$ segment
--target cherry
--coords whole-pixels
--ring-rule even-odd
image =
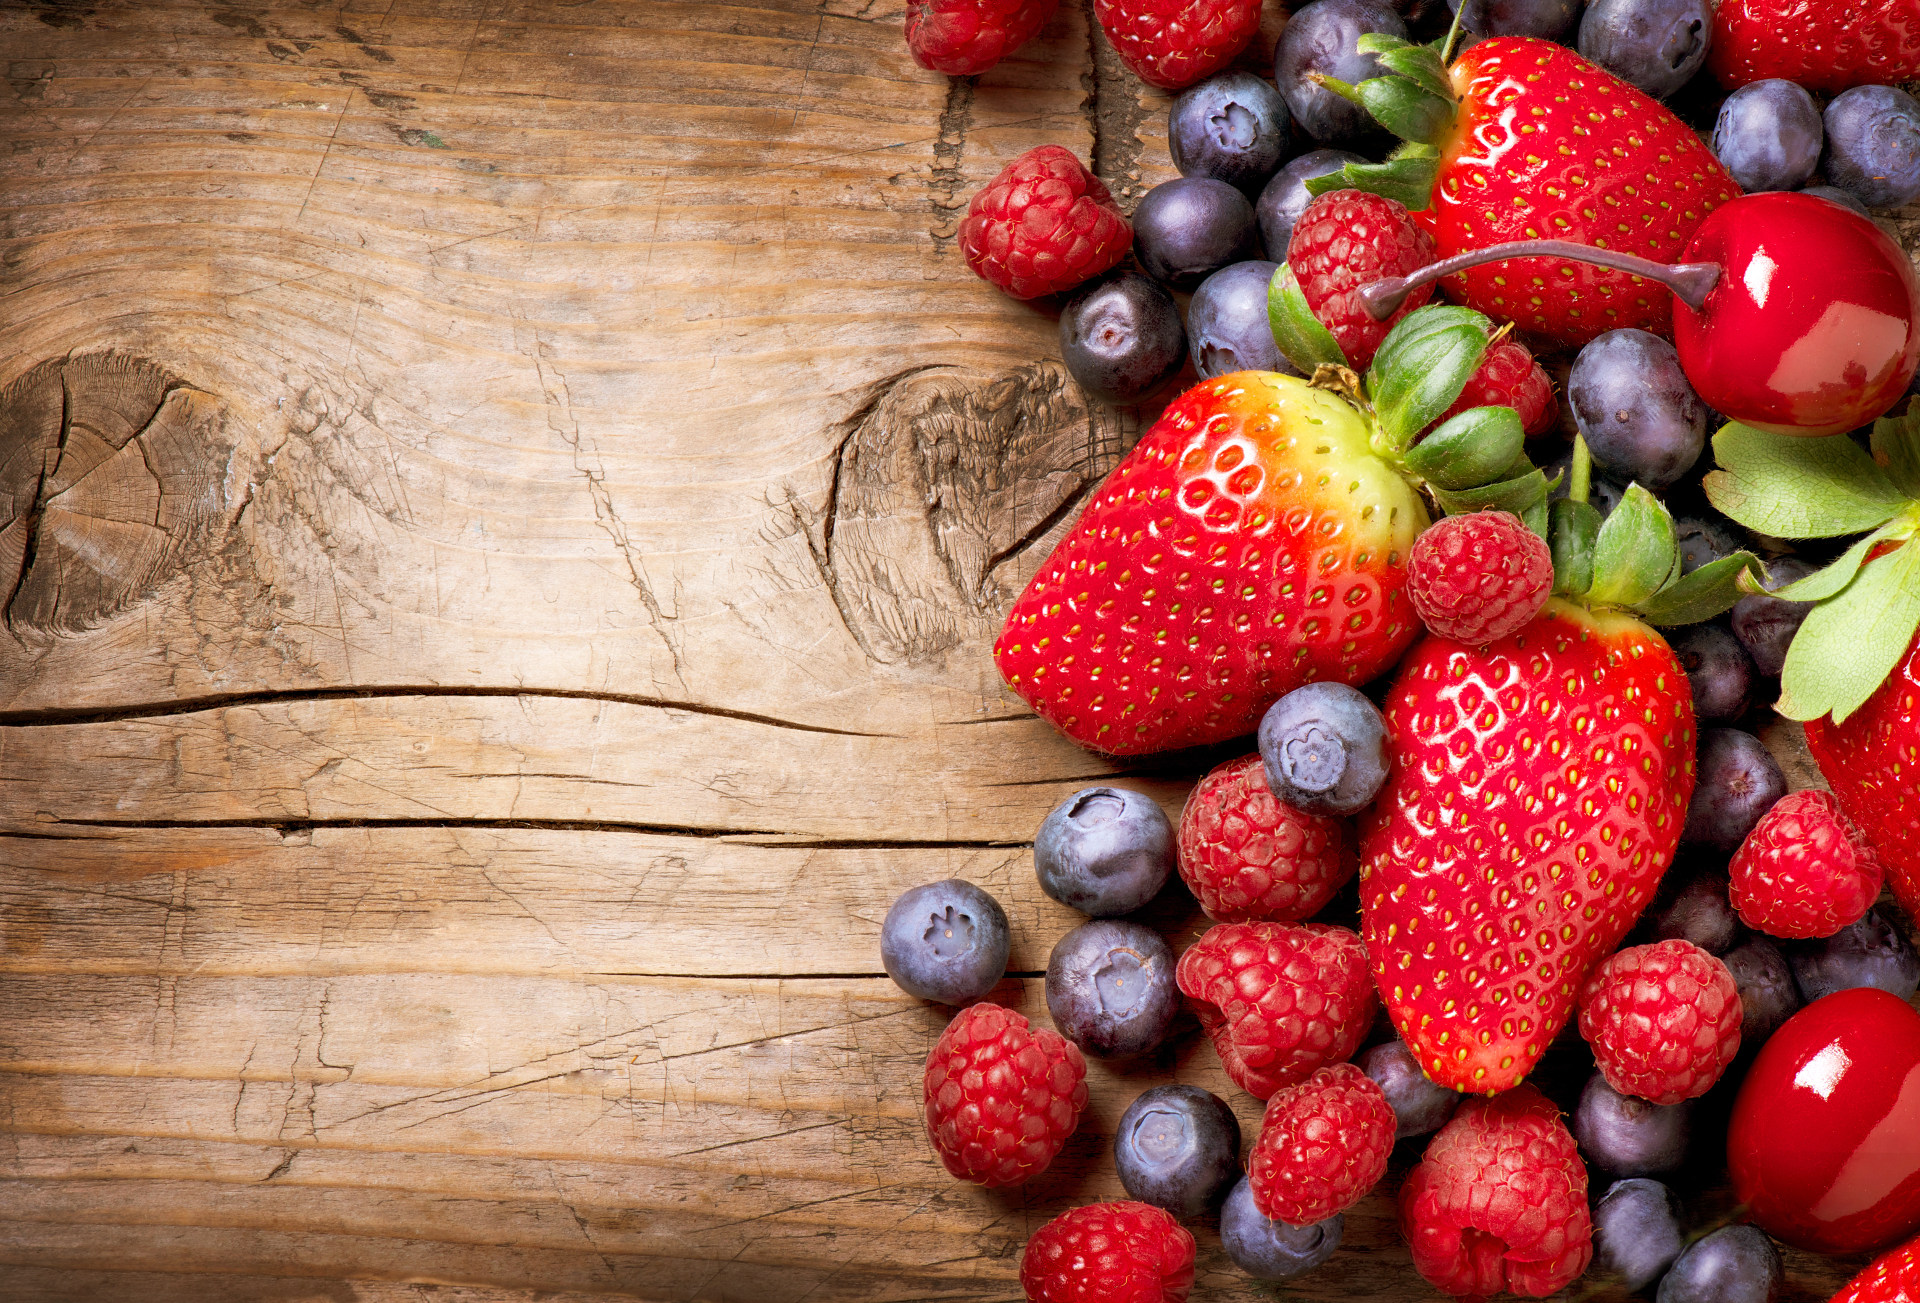
[[[1821,998],[1788,1020],[1763,1047],[1741,1086],[1728,1130],[1727,1155],[1735,1192],[1759,1227],[1791,1245],[1828,1254],[1880,1249],[1920,1231],[1920,1013],[1888,992],[1863,986]]]
[[[1820,197],[1790,192],[1766,192],[1740,196],[1711,213],[1694,233],[1681,262],[1671,265],[1566,241],[1523,241],[1470,251],[1403,277],[1374,282],[1359,293],[1370,315],[1385,320],[1409,291],[1468,267],[1517,257],[1568,259],[1631,272],[1666,285],[1675,294],[1674,341],[1684,373],[1701,400],[1730,419],[1773,433],[1823,437],[1872,422],[1901,398],[1920,363],[1920,281],[1906,255],[1871,220]]]

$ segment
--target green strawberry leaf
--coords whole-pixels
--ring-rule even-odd
[[[1592,584],[1594,543],[1602,522],[1599,511],[1588,502],[1560,499],[1550,502],[1548,539],[1553,560],[1556,593],[1572,596],[1584,595]]]
[[[1358,53],[1384,54],[1401,49],[1420,49],[1425,47],[1417,46],[1403,38],[1397,37],[1387,33],[1363,32],[1356,39],[1355,48]]]
[[[1670,581],[1653,595],[1640,603],[1637,609],[1648,622],[1657,626],[1668,627],[1697,623],[1714,617],[1732,607],[1744,594],[1738,582],[1741,574],[1765,575],[1758,557],[1741,550]]]
[[[1874,423],[1871,443],[1873,460],[1901,491],[1914,498],[1920,498],[1920,405],[1910,407],[1904,418],[1884,417]]]
[[[1842,722],[1874,693],[1899,664],[1920,625],[1920,547],[1910,544],[1864,565],[1850,584],[1835,596],[1815,606],[1792,640],[1782,674],[1782,695],[1775,709],[1785,716],[1807,722],[1830,713],[1836,723]]]
[[[1432,489],[1434,498],[1450,516],[1491,509],[1505,510],[1517,515],[1533,530],[1544,537],[1547,533],[1549,484],[1543,472],[1532,468],[1526,474],[1500,483],[1459,491]]]
[[[1748,528],[1773,537],[1798,539],[1846,535],[1878,527],[1906,505],[1907,498],[1881,468],[1846,435],[1812,438],[1775,435],[1730,422],[1712,438],[1718,468],[1706,477],[1704,486],[1711,505]]]
[[[1483,315],[1463,307],[1433,306],[1418,309],[1404,317],[1383,340],[1368,371],[1367,384],[1380,425],[1391,448],[1402,449],[1451,406],[1482,361],[1489,343],[1490,323]]]
[[[1676,545],[1672,519],[1666,508],[1648,491],[1635,482],[1600,527],[1593,546],[1593,580],[1588,595],[1595,603],[1636,609],[1663,587],[1674,568]]]
[[[1822,601],[1839,593],[1851,583],[1873,547],[1888,538],[1912,536],[1915,521],[1902,517],[1889,522],[1878,530],[1859,539],[1838,558],[1813,574],[1772,591],[1774,596],[1793,601]]]
[[[1363,105],[1376,121],[1403,140],[1431,142],[1439,137],[1453,121],[1457,106],[1451,95],[1435,93],[1414,80],[1399,76],[1369,78],[1355,88]]]
[[[1397,39],[1386,35],[1365,34],[1356,42],[1359,52],[1378,54],[1380,63],[1438,99],[1454,104],[1455,95],[1438,52],[1430,47],[1401,42],[1391,46],[1387,44]]]
[[[1517,477],[1532,467],[1518,464],[1524,459],[1524,430],[1518,414],[1510,407],[1482,406],[1458,413],[1436,428],[1406,454],[1406,467],[1439,489],[1464,490],[1506,478],[1509,467]]]
[[[1347,366],[1346,358],[1336,339],[1315,316],[1307,304],[1289,265],[1282,262],[1270,282],[1268,300],[1270,325],[1280,351],[1305,375],[1312,375],[1319,365]]]
[[[1306,188],[1313,196],[1344,189],[1358,189],[1393,199],[1414,212],[1429,207],[1433,185],[1438,173],[1438,150],[1429,145],[1413,144],[1399,148],[1384,164],[1348,163],[1337,171],[1307,180]]]

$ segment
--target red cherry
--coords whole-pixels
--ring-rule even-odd
[[[1885,1247],[1920,1231],[1920,1014],[1895,996],[1873,988],[1855,988],[1824,997],[1789,1019],[1763,1047],[1740,1087],[1728,1132],[1728,1159],[1735,1192],[1759,1226],[1788,1244],[1823,1253],[1849,1253]]]

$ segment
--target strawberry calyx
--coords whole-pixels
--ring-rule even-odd
[[[1440,148],[1453,128],[1460,104],[1448,77],[1446,63],[1458,30],[1458,13],[1454,27],[1443,40],[1422,46],[1388,34],[1366,33],[1357,38],[1357,51],[1376,55],[1388,73],[1353,84],[1319,74],[1311,74],[1311,81],[1367,110],[1378,123],[1404,142],[1382,163],[1353,163],[1305,183],[1312,196],[1343,188],[1361,189],[1393,198],[1415,212],[1428,208],[1439,167]]]

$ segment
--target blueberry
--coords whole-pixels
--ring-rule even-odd
[[[1671,1172],[1681,1167],[1689,1144],[1694,1100],[1663,1106],[1616,1092],[1598,1071],[1588,1081],[1575,1108],[1570,1130],[1591,1166],[1615,1176],[1645,1176]]]
[[[1463,1097],[1457,1092],[1433,1083],[1422,1070],[1412,1052],[1401,1039],[1397,1039],[1368,1048],[1356,1061],[1361,1070],[1381,1087],[1397,1118],[1395,1140],[1435,1132],[1449,1120]]]
[[[1580,0],[1464,0],[1464,13],[1461,0],[1449,0],[1449,9],[1461,13],[1461,25],[1464,30],[1477,36],[1527,36],[1551,39],[1558,37],[1570,27],[1580,7]]]
[[[1296,157],[1279,170],[1261,191],[1256,206],[1256,216],[1266,257],[1277,263],[1285,260],[1293,228],[1301,214],[1314,197],[1306,189],[1306,181],[1338,171],[1347,164],[1367,162],[1361,155],[1342,150],[1320,149]]]
[[[1685,1248],[1662,1278],[1656,1296],[1656,1303],[1776,1303],[1784,1279],[1780,1255],[1763,1231],[1748,1225],[1732,1225],[1714,1231]]]
[[[1803,1003],[1796,981],[1786,959],[1776,945],[1765,937],[1756,936],[1721,956],[1740,992],[1743,1008],[1740,1049],[1743,1055],[1751,1056]]]
[[[1733,633],[1750,655],[1759,673],[1768,676],[1779,676],[1794,635],[1816,603],[1788,601],[1765,594],[1753,594],[1740,599],[1731,610],[1730,622]],[[1768,589],[1777,589],[1813,573],[1816,567],[1794,558],[1787,558],[1768,563]]]
[[[1685,378],[1673,345],[1643,330],[1619,329],[1603,333],[1581,350],[1573,365],[1565,390],[1580,432],[1585,439],[1595,464],[1608,470],[1615,479],[1636,481],[1656,493],[1676,483],[1691,469],[1706,445],[1706,410]]]
[[[1034,847],[1035,870],[1042,890],[1051,898],[1092,917],[1111,917],[1133,912],[1153,899],[1171,876],[1175,863],[1174,832],[1163,810],[1150,798],[1129,789],[1093,787],[1078,792],[1054,808],[1039,828]]]
[[[1808,1004],[1838,991],[1859,987],[1876,987],[1909,1001],[1920,988],[1920,958],[1904,933],[1877,908],[1872,908],[1859,920],[1827,938],[1794,945],[1788,949],[1788,958],[1801,993]]]
[[[1755,669],[1748,654],[1728,629],[1718,622],[1693,626],[1675,637],[1671,647],[1689,679],[1696,718],[1703,722],[1737,720],[1750,706]]]
[[[1252,203],[1235,186],[1207,177],[1179,177],[1152,188],[1142,199],[1134,214],[1134,254],[1145,272],[1175,290],[1190,291],[1212,273],[1232,263],[1250,258],[1254,251],[1255,225]]]
[[[1223,1099],[1192,1085],[1166,1085],[1150,1088],[1136,1097],[1120,1119],[1114,1143],[1115,1163],[1122,1183],[1130,1198],[1155,1205],[1181,1218],[1198,1217],[1216,1204],[1240,1175],[1241,1136],[1237,1117]]]
[[[1825,185],[1804,187],[1799,193],[1815,195],[1840,204],[1864,216],[1872,216],[1864,203],[1850,193],[1835,186]]]
[[[1386,779],[1385,721],[1371,701],[1355,688],[1336,682],[1315,682],[1294,690],[1268,708],[1259,725],[1258,742],[1268,784],[1278,800],[1305,812],[1332,815],[1349,815],[1371,802]]]
[[[1156,932],[1137,923],[1102,918],[1085,923],[1069,931],[1052,949],[1045,981],[1046,1003],[1057,1029],[1087,1053],[1100,1058],[1129,1058],[1155,1048],[1165,1037],[1182,1004],[1174,976],[1175,959],[1166,941]]]
[[[1234,185],[1250,195],[1257,194],[1284,159],[1291,134],[1290,115],[1282,95],[1263,79],[1242,71],[1225,71],[1187,89],[1174,100],[1169,110],[1168,135],[1172,163],[1182,176],[1210,177]]]
[[[1255,1206],[1249,1179],[1242,1177],[1231,1191],[1221,1212],[1220,1229],[1222,1244],[1235,1265],[1258,1281],[1284,1281],[1303,1275],[1325,1262],[1340,1245],[1344,1224],[1343,1213],[1301,1228],[1268,1219]]]
[[[1827,106],[1824,121],[1827,143],[1824,171],[1828,182],[1854,195],[1870,208],[1898,207],[1920,197],[1920,104],[1904,91],[1888,86],[1857,86],[1836,96]]]
[[[1714,561],[1721,560],[1745,548],[1747,543],[1724,518],[1712,518],[1690,515],[1678,515],[1674,521],[1675,538],[1681,557],[1683,573],[1688,573]]]
[[[1005,976],[1010,944],[1007,918],[998,901],[977,886],[960,879],[947,879],[913,888],[899,895],[886,916],[880,933],[883,968],[901,989],[918,998],[959,1006],[984,997]]]
[[[1708,0],[1591,0],[1581,21],[1578,37],[1579,54],[1657,98],[1666,98],[1691,80],[1706,58],[1713,19]]]
[[[1657,1280],[1682,1252],[1684,1245],[1679,1201],[1665,1184],[1647,1178],[1630,1178],[1610,1185],[1592,1212],[1593,1256],[1590,1270],[1601,1280],[1615,1283],[1628,1292],[1639,1292]]]
[[[1743,929],[1729,899],[1729,877],[1723,867],[1695,862],[1670,869],[1646,915],[1645,930],[1652,940],[1684,939],[1715,955],[1721,954],[1738,943]]]
[[[1600,467],[1591,467],[1587,502],[1596,509],[1604,520],[1624,497],[1625,487],[1607,478]],[[1559,482],[1550,493],[1551,499],[1563,499],[1568,496],[1571,486],[1571,466],[1573,453],[1571,447],[1547,466],[1544,471],[1549,479],[1559,476]]]
[[[1825,139],[1821,113],[1808,92],[1793,82],[1770,78],[1738,87],[1722,104],[1711,140],[1711,147],[1743,190],[1750,192],[1792,190],[1802,186],[1817,167]]]
[[[1308,79],[1316,72],[1353,85],[1384,73],[1376,55],[1358,53],[1357,39],[1365,33],[1382,33],[1405,39],[1409,35],[1404,22],[1394,9],[1375,0],[1316,0],[1293,10],[1276,46],[1274,79],[1291,112],[1295,125],[1318,142],[1337,143],[1365,139],[1379,132],[1374,119],[1365,110]]]
[[[1681,840],[1685,842],[1710,845],[1727,852],[1735,851],[1760,819],[1787,792],[1786,778],[1762,742],[1752,734],[1729,728],[1707,728],[1700,731],[1696,761],[1696,782]]]
[[[1278,349],[1268,314],[1268,286],[1278,266],[1274,262],[1252,260],[1233,264],[1209,276],[1194,293],[1188,308],[1188,333],[1191,361],[1202,380],[1238,370],[1261,370],[1300,374]]]
[[[1129,404],[1152,392],[1178,372],[1186,354],[1186,337],[1174,299],[1163,286],[1143,275],[1126,270],[1077,291],[1064,306],[1060,320],[1062,359],[1079,387],[1103,402]]]

